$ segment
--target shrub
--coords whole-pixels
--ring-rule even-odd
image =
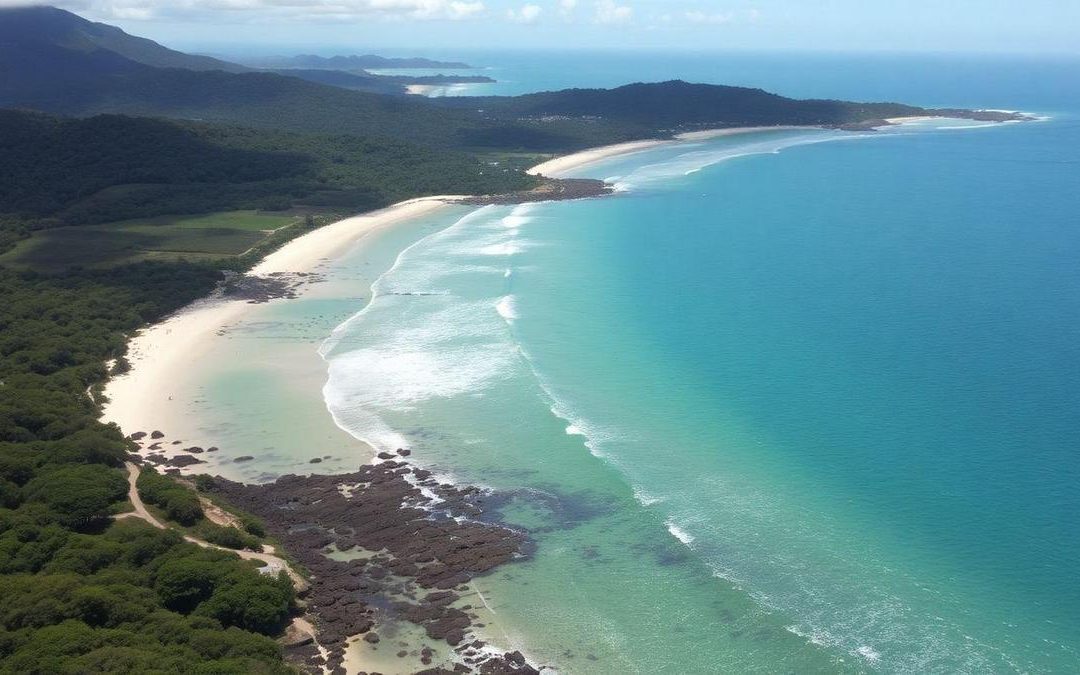
[[[137,483],[138,491],[142,499],[163,509],[169,519],[186,526],[193,525],[203,519],[204,514],[197,495],[169,478],[158,473],[152,469],[146,468],[141,473]]]
[[[218,525],[207,521],[200,525],[197,530],[197,534],[210,543],[232,549],[248,549],[256,551],[261,550],[261,541],[235,527]]]
[[[25,486],[25,495],[28,500],[45,503],[55,513],[58,521],[76,529],[86,528],[95,522],[108,516],[110,506],[124,498],[127,492],[127,482],[119,472],[102,465],[70,465],[52,469],[37,476]]]

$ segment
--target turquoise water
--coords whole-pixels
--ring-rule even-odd
[[[251,479],[310,469],[309,458],[331,454],[323,468],[346,470],[359,455],[329,431],[314,380],[305,406],[300,350],[326,358],[325,403],[342,429],[381,448],[411,447],[416,460],[453,479],[508,491],[501,515],[533,533],[535,556],[480,580],[481,591],[500,620],[493,637],[567,673],[858,672],[1080,672],[1080,456],[1080,91],[1077,62],[933,57],[597,55],[583,67],[580,55],[487,54],[473,60],[501,70],[503,92],[677,77],[763,86],[783,93],[1033,110],[1052,119],[1021,125],[922,124],[873,135],[820,131],[777,131],[662,147],[587,167],[578,174],[611,179],[622,191],[608,199],[471,210],[461,206],[385,235],[376,245],[322,266],[327,280],[296,301],[268,305],[230,333],[194,408],[229,475]],[[232,455],[258,455],[250,464],[232,464]]]
[[[1010,99],[999,92],[991,104],[1052,113],[1052,121],[985,128],[929,123],[872,137],[821,131],[774,132],[667,147],[591,166],[580,174],[611,179],[625,191],[608,200],[481,209],[411,246],[376,284],[374,301],[323,345],[331,376],[324,392],[339,424],[381,447],[411,446],[419,458],[456,479],[517,491],[504,516],[533,530],[539,545],[535,558],[481,582],[511,641],[567,673],[881,670],[887,672],[1071,672],[1080,668],[1080,586],[1076,581],[1080,495],[1076,410],[1080,409],[1080,233],[1080,131],[1064,100]],[[956,92],[965,104],[978,93]]]

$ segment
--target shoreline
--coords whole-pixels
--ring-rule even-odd
[[[526,170],[531,175],[552,178],[563,178],[567,172],[573,171],[597,162],[660,147],[681,143],[708,140],[723,137],[770,131],[805,130],[821,128],[814,126],[777,125],[772,126],[738,127],[710,129],[680,133],[669,139],[647,139],[591,148],[565,155],[554,157]]]
[[[129,340],[127,358],[131,365],[127,373],[109,378],[104,390],[107,401],[102,408],[102,421],[115,423],[128,435],[139,431],[168,430],[178,428],[177,420],[184,416],[167,390],[167,383],[182,380],[189,364],[208,352],[213,337],[245,314],[252,305],[245,299],[232,299],[216,294],[194,302],[161,321],[140,330]],[[434,212],[452,203],[467,204],[478,196],[440,195],[407,200],[373,212],[345,218],[293,239],[265,257],[248,272],[246,276],[265,279],[289,275],[308,275],[320,263],[339,254],[350,245],[387,228]],[[604,160],[667,145],[772,130],[787,130],[812,127],[775,126],[726,128],[682,133],[672,139],[642,140],[593,148],[550,159],[527,169],[528,174],[557,178],[562,174]],[[373,460],[377,451],[365,443]],[[168,446],[170,456],[181,451]]]
[[[175,439],[177,429],[186,426],[178,422],[184,415],[181,401],[173,400],[168,384],[183,381],[191,366],[208,352],[219,333],[259,305],[246,298],[232,298],[219,292],[194,302],[161,321],[140,330],[129,340],[127,358],[131,365],[127,373],[109,378],[103,393],[107,400],[102,407],[102,421],[116,423],[126,435],[162,430]],[[459,196],[448,195],[413,199],[376,211],[344,219],[310,232],[290,241],[255,265],[247,275],[256,279],[275,279],[290,275],[301,280],[322,262],[363,240],[396,225],[433,213],[459,200]],[[178,446],[167,445],[166,456],[183,454]]]
[[[718,128],[678,133],[670,139],[647,139],[590,148],[565,155],[553,157],[528,169],[530,175],[552,178],[567,178],[566,174],[594,163],[655,148],[680,143],[701,141],[724,137],[771,131],[785,131],[826,129],[860,131],[874,130],[937,119],[968,119],[996,124],[1037,119],[1026,113],[987,110],[975,112],[970,118],[951,115],[927,115],[891,118],[879,120],[870,120],[871,125],[864,129],[856,125],[850,128],[815,125],[786,125]],[[1026,119],[997,119],[1004,116],[1026,115]]]

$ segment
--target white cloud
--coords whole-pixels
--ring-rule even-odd
[[[738,21],[756,21],[760,15],[758,11],[752,9],[739,12],[732,11],[710,12],[706,12],[699,10],[691,10],[683,13],[683,17],[691,23],[699,24],[716,25],[726,24]]]
[[[511,9],[507,10],[507,15],[510,20],[521,23],[534,23],[539,18],[543,11],[540,6],[533,4],[526,4],[517,10]]]
[[[684,12],[684,17],[692,23],[703,24],[713,24],[717,25],[731,22],[734,17],[732,13],[728,12],[722,12],[708,13],[698,10]]]
[[[486,7],[482,1],[468,2],[455,1],[449,3],[449,17],[453,19],[461,19],[482,13]]]
[[[633,8],[627,5],[619,5],[613,0],[598,0],[596,7],[595,22],[603,24],[622,24],[631,21],[633,17]]]

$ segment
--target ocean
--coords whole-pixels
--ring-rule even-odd
[[[498,640],[566,673],[860,672],[1078,672],[1080,666],[1080,182],[1080,61],[1024,57],[695,54],[477,54],[463,54],[503,81],[469,93],[500,93],[676,78],[759,86],[782,94],[1031,111],[1042,121],[1007,125],[928,121],[874,134],[808,130],[773,131],[670,145],[589,165],[574,174],[611,180],[620,187],[613,198],[517,206],[454,207],[392,235],[375,254],[348,255],[323,267],[327,283],[311,297],[266,308],[261,334],[321,354],[328,372],[321,392],[310,390],[309,417],[324,403],[338,427],[380,449],[410,447],[416,460],[451,480],[491,487],[512,495],[499,515],[533,534],[536,554],[476,582],[498,620]],[[252,415],[224,429],[259,456],[241,475],[266,478],[308,461],[282,440],[298,432],[268,400],[284,385],[260,380],[259,364],[233,364],[199,387],[202,408]]]

